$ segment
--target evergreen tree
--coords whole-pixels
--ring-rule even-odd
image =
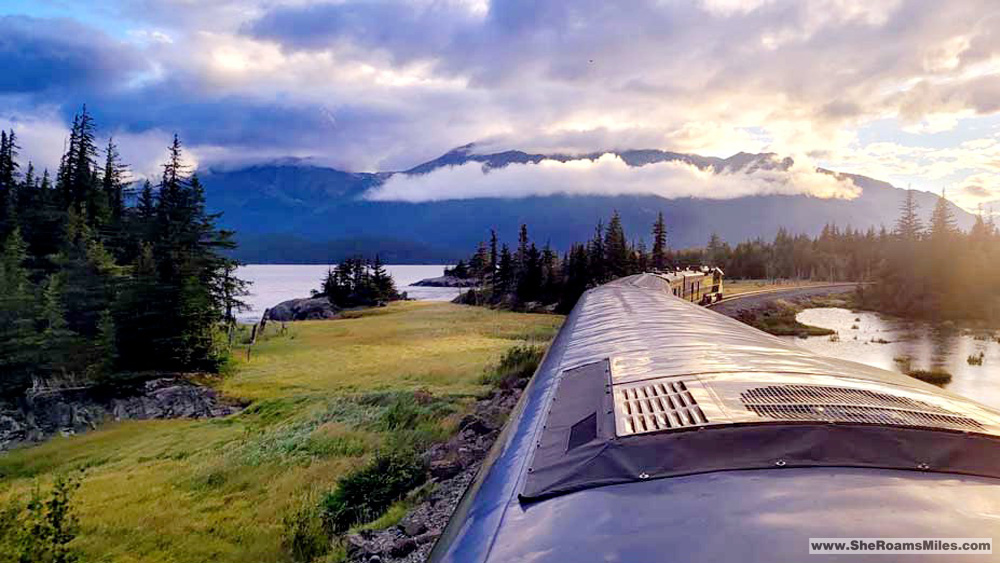
[[[591,283],[588,252],[586,247],[580,244],[574,244],[564,262],[564,288],[558,302],[558,310],[564,313],[569,312],[583,293]]]
[[[371,280],[375,289],[376,299],[379,301],[389,301],[397,298],[397,292],[392,278],[385,269],[378,254],[376,254],[372,265]]]
[[[511,292],[515,286],[515,270],[514,261],[507,244],[503,244],[499,254],[498,265],[496,279],[496,294],[499,298]]]
[[[0,243],[16,228],[15,207],[16,194],[18,187],[18,164],[16,159],[18,148],[15,132],[11,129],[9,133],[0,130]]]
[[[103,168],[96,167],[95,124],[85,107],[74,119],[54,187],[46,170],[39,181],[31,164],[22,182],[18,176],[16,136],[0,134],[0,179],[7,208],[16,213],[0,216],[9,230],[0,243],[0,393],[17,392],[36,380],[44,385],[60,379],[85,382],[111,378],[123,371],[171,371],[214,370],[224,356],[216,337],[224,323],[232,324],[247,285],[234,276],[236,263],[223,254],[234,246],[231,232],[216,228],[217,216],[205,211],[204,190],[197,177],[188,175],[182,164],[180,143],[175,137],[156,198],[148,182],[135,209],[128,209],[123,197],[125,167],[121,164],[115,143],[109,140]]]
[[[487,277],[490,259],[489,253],[485,242],[480,242],[476,252],[470,259],[469,264],[470,275],[482,282]]]
[[[706,257],[707,265],[721,268],[725,266],[725,259],[727,252],[727,250],[718,234],[713,232],[706,248]]]
[[[492,283],[493,278],[496,274],[499,256],[498,253],[498,240],[496,231],[492,229],[491,230],[489,252],[489,281]]]
[[[666,256],[666,247],[667,237],[666,228],[662,211],[660,212],[653,227],[653,243],[651,259],[653,268],[662,271],[667,267]]]
[[[529,246],[529,237],[526,223],[520,226],[517,249],[514,257],[515,275],[518,280],[524,275],[526,266],[527,253]]]
[[[591,273],[591,278],[594,282],[599,284],[608,281],[607,274],[606,253],[604,243],[604,230],[603,221],[599,221],[595,229],[595,233],[588,246],[588,263]]]
[[[525,253],[524,265],[517,286],[517,297],[519,302],[524,303],[537,301],[540,297],[544,278],[542,265],[541,254],[534,243],[530,243]]]
[[[38,360],[32,353],[37,346],[37,337],[34,324],[37,313],[35,309],[35,291],[29,278],[27,267],[28,260],[27,246],[21,238],[19,230],[15,229],[6,238],[2,246],[0,256],[0,395],[20,392],[30,384],[30,376]]]
[[[918,213],[919,207],[915,200],[913,191],[908,189],[905,196],[901,209],[900,216],[896,224],[896,234],[902,239],[908,241],[914,241],[920,238],[923,232],[923,225]]]
[[[616,279],[628,275],[630,261],[628,244],[626,238],[619,213],[615,210],[605,232],[604,250],[605,254],[606,276],[610,279]]]
[[[942,196],[938,199],[932,212],[930,226],[930,236],[932,240],[939,241],[949,241],[958,231],[952,211],[943,191]]]

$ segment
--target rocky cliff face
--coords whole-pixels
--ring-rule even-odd
[[[0,452],[21,444],[41,441],[55,435],[71,435],[95,428],[104,421],[219,417],[239,411],[239,406],[225,403],[214,390],[179,378],[159,378],[128,388],[111,392],[88,389],[54,390],[29,395],[18,400],[15,404],[0,408]]]

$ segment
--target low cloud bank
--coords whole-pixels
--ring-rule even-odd
[[[718,172],[678,161],[669,161],[631,167],[618,154],[606,153],[595,159],[578,159],[564,162],[546,159],[537,163],[511,164],[501,168],[486,169],[479,162],[469,162],[456,166],[443,167],[422,175],[397,174],[366,194],[367,200],[421,202],[477,198],[515,198],[561,194],[610,196],[630,194],[653,195],[669,198],[729,199],[757,195],[807,195],[820,198],[854,199],[863,191],[849,179],[821,172],[806,164],[797,163],[786,169],[760,167],[743,170],[725,170]]]

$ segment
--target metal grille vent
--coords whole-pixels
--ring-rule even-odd
[[[615,388],[616,412],[618,416],[617,432],[619,436],[646,433],[707,424],[709,421],[691,394],[685,383],[681,381],[657,382]]]
[[[944,428],[973,431],[983,430],[983,426],[976,420],[919,400],[868,390],[826,386],[797,385],[752,388],[740,394],[740,398],[747,409],[762,417],[779,420],[836,422]]]

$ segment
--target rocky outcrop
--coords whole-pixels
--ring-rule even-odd
[[[410,285],[414,286],[429,287],[464,288],[479,286],[478,280],[471,278],[462,278],[446,275],[445,276],[423,279]]]
[[[284,301],[266,311],[265,317],[269,320],[282,322],[287,321],[330,319],[337,316],[339,309],[333,306],[326,297],[311,297]]]
[[[495,391],[490,398],[479,401],[471,414],[465,416],[459,423],[460,431],[447,442],[433,446],[422,455],[428,466],[433,489],[430,495],[406,514],[396,526],[377,531],[368,530],[348,535],[345,539],[348,560],[353,563],[416,563],[425,561],[467,488],[475,477],[521,393],[521,388],[515,388]]]
[[[109,421],[184,418],[203,418],[224,416],[238,411],[240,407],[222,401],[216,391],[180,378],[169,377],[155,379],[113,390],[91,388],[54,390],[32,393],[18,400],[15,404],[0,408],[0,452],[20,444],[41,441],[55,435],[70,435],[96,428],[99,424]]]

